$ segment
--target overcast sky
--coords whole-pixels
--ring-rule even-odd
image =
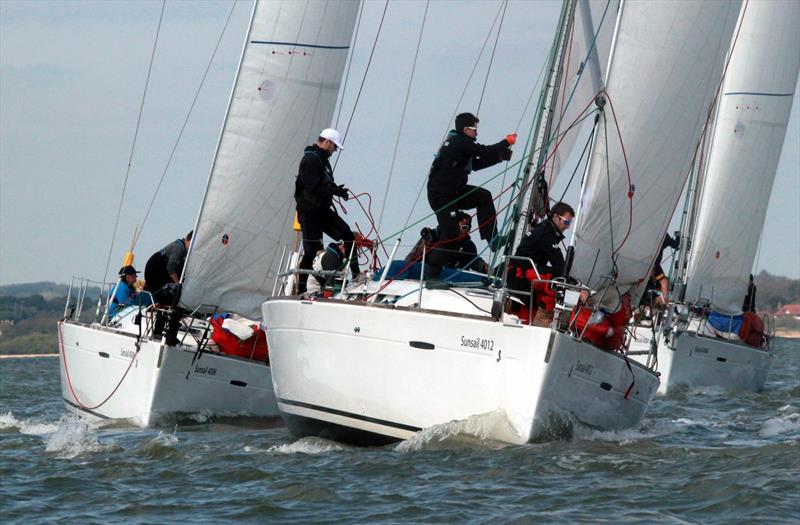
[[[0,0],[0,284],[45,280],[68,282],[72,275],[102,278],[161,6],[160,2],[23,1]],[[433,155],[454,111],[476,111],[489,59],[486,53],[460,107],[455,106],[496,12],[498,2],[431,2],[381,230],[388,235],[403,226],[422,184]],[[149,203],[232,4],[225,2],[169,2],[166,7],[134,157],[116,246],[111,265],[114,272]],[[425,2],[407,1],[390,3],[373,62],[337,170],[337,180],[374,196],[373,212],[377,219],[384,193]],[[136,265],[142,269],[148,255],[193,227],[203,194],[252,7],[250,0],[237,3],[221,46],[136,249]],[[549,49],[561,2],[510,1],[482,104],[480,140],[491,144],[520,126],[520,134],[530,127],[533,112],[522,113]],[[771,201],[757,269],[800,278],[800,124],[797,93]],[[339,126],[344,130],[376,31],[383,1],[366,2]],[[364,216],[351,204],[346,220],[366,226]],[[429,213],[424,194],[413,216]],[[478,182],[497,173],[495,168],[472,178]],[[489,188],[499,190],[499,180]]]

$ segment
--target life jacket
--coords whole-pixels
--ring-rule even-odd
[[[765,328],[763,320],[755,313],[747,311],[743,313],[741,326],[738,333],[739,338],[748,345],[757,348],[761,348],[765,335]]]
[[[532,318],[529,318],[529,314],[534,318],[541,309],[548,313],[554,312],[556,301],[556,294],[550,283],[540,281],[548,281],[552,279],[552,273],[540,274],[540,279],[536,279],[536,274],[532,268],[525,269],[518,266],[511,266],[509,270],[517,290],[528,292],[531,288],[530,283],[533,282],[531,300],[533,308],[529,308],[529,304],[526,296],[522,297],[525,304],[521,305],[517,305],[516,314],[523,323],[530,324]]]
[[[629,294],[624,294],[619,309],[613,313],[607,313],[600,310],[594,310],[587,306],[576,306],[570,317],[570,325],[574,326],[574,330],[578,335],[583,334],[583,339],[601,348],[611,350],[621,349],[624,343],[625,331],[632,314]]]

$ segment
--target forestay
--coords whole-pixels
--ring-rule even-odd
[[[260,318],[260,305],[270,293],[283,247],[291,242],[294,207],[293,192],[298,163],[304,147],[314,141],[320,130],[330,125],[358,11],[358,2],[354,0],[321,1],[263,0],[256,4],[224,125],[194,236],[193,245],[188,259],[182,304],[192,309],[202,305],[235,312],[253,318]]]
[[[612,50],[606,87],[619,127],[618,133],[610,104],[606,105],[607,130],[600,121],[586,178],[574,241],[576,258],[571,275],[598,290],[616,273],[615,281],[621,292],[631,291],[635,304],[647,278],[687,176],[693,153],[722,74],[723,65],[741,2],[662,1],[628,1],[623,3]],[[629,180],[619,134],[623,141],[630,172]]]
[[[710,300],[714,310],[731,315],[741,312],[742,306],[762,229],[789,118],[800,65],[800,2],[788,0],[769,2],[749,2],[742,10],[739,22],[741,28],[724,82],[699,208],[687,273],[688,281],[686,301]]]
[[[560,84],[560,91],[556,105],[558,126],[554,127],[553,134],[555,138],[550,145],[551,149],[558,141],[558,147],[547,166],[548,187],[552,187],[557,176],[567,161],[579,135],[577,130],[568,131],[569,127],[591,103],[592,99],[603,88],[611,43],[619,7],[619,0],[576,0],[575,8],[563,71],[564,80]],[[559,143],[558,134],[564,134]]]

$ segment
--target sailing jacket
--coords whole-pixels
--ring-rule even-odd
[[[109,294],[109,320],[116,316],[118,310],[122,307],[132,303],[135,292],[122,278],[117,286],[116,284],[116,293],[113,288]]]
[[[433,196],[443,197],[456,196],[463,192],[467,184],[469,174],[474,170],[480,170],[494,165],[505,159],[510,145],[505,139],[493,145],[482,145],[462,132],[451,130],[436,156],[431,166],[427,187],[429,199]]]
[[[298,212],[312,212],[331,208],[332,200],[336,187],[333,176],[333,171],[329,161],[330,153],[314,144],[305,148],[300,164],[295,186],[295,192],[296,208]]]
[[[452,265],[456,268],[464,268],[481,272],[485,272],[489,269],[487,263],[481,258],[476,257],[478,253],[477,247],[468,235],[464,235],[455,241],[445,246],[446,249],[451,250]],[[405,259],[407,263],[420,261],[423,254],[423,247],[427,245],[426,250],[429,256],[432,248],[441,238],[440,226],[435,228],[423,228],[421,232],[421,238],[414,246]]]
[[[531,258],[536,266],[537,271],[541,274],[550,273],[554,276],[562,276],[564,268],[564,257],[558,244],[565,238],[563,234],[556,226],[550,218],[536,225],[521,241],[514,255]],[[527,263],[515,261],[519,266],[528,267]]]

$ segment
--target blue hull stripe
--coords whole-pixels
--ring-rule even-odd
[[[349,49],[349,46],[331,46],[311,44],[306,44],[294,42],[263,41],[255,40],[251,40],[250,43],[255,44],[262,44],[280,46],[302,47],[322,49],[343,50]]]

